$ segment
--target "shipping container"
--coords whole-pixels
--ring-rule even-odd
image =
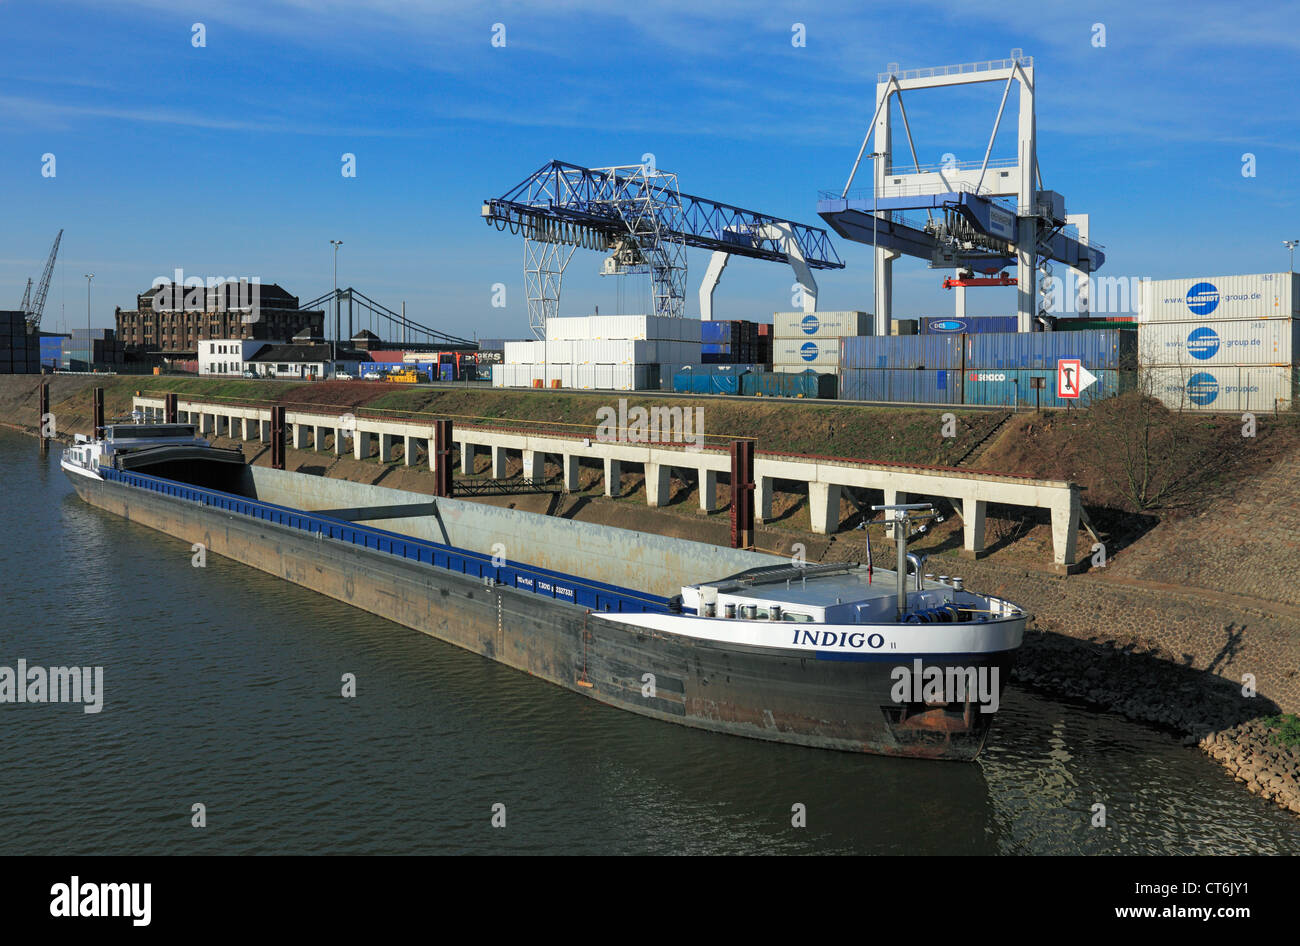
[[[839,337],[869,335],[874,333],[874,320],[870,313],[859,311],[805,312],[774,312],[774,334],[777,339],[835,339]]]
[[[776,338],[773,344],[773,361],[775,365],[797,366],[801,369],[813,367],[834,370],[840,363],[840,339],[827,336],[814,339],[788,339]]]
[[[914,336],[867,336],[840,339],[840,367],[847,368],[949,370],[959,370],[963,367],[962,356],[962,337],[958,335],[918,335]]]
[[[1300,316],[1300,281],[1291,273],[1201,277],[1166,280],[1143,281],[1140,288],[1139,322],[1187,321],[1202,318],[1221,320],[1264,318],[1288,318]]]
[[[920,320],[920,333],[924,335],[937,334],[957,334],[1013,333],[1018,331],[1018,316],[985,316],[963,317],[946,316],[948,317],[926,317]]]
[[[1086,318],[1082,317],[1066,318],[1057,318],[1052,325],[1052,331],[1077,331],[1099,329],[1118,329],[1137,330],[1137,317],[1128,316],[1120,317],[1110,317]]]
[[[928,370],[850,368],[841,370],[839,381],[839,397],[843,400],[959,405],[963,403],[962,385],[963,373],[959,370]]]
[[[1009,369],[994,370],[966,369],[962,378],[963,404],[1014,407],[1032,407],[1037,403],[1044,407],[1086,406],[1098,400],[1133,390],[1137,383],[1137,372],[1129,370],[1089,370],[1098,380],[1082,391],[1077,400],[1057,397],[1057,372],[1054,366],[1049,370]],[[1031,381],[1035,378],[1043,378],[1043,387],[1036,392]]]
[[[1139,332],[1139,358],[1142,365],[1295,365],[1300,351],[1300,319],[1253,319],[1249,320],[1208,320],[1181,322],[1143,322]]]
[[[744,373],[740,380],[741,393],[748,396],[791,397],[832,399],[836,397],[837,379],[833,374],[821,373],[808,369],[798,372],[772,372],[760,371]]]
[[[1142,369],[1140,388],[1156,397],[1172,410],[1196,410],[1233,412],[1287,410],[1296,408],[1300,370],[1294,367],[1262,366],[1153,366]]]
[[[1137,333],[1116,329],[1070,332],[972,334],[964,336],[965,355],[962,367],[966,369],[1009,369],[1056,370],[1057,361],[1077,358],[1086,368],[1095,373],[1100,370],[1135,370],[1137,366]]]
[[[549,319],[546,326],[547,340],[560,341],[641,340],[693,341],[698,343],[701,339],[701,322],[697,319],[647,315],[628,315],[606,316],[593,315],[582,317],[560,317]]]

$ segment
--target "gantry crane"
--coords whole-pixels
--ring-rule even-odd
[[[825,230],[679,192],[676,175],[647,165],[589,168],[552,160],[502,196],[482,203],[482,216],[489,225],[525,236],[525,283],[530,326],[536,337],[543,337],[546,320],[557,315],[564,270],[577,247],[609,252],[601,274],[649,273],[653,289],[653,315],[683,316],[686,276],[685,246],[714,251],[699,293],[702,320],[712,319],[712,293],[730,256],[788,262],[795,270],[807,312],[815,310],[816,288],[811,269],[844,268]]]

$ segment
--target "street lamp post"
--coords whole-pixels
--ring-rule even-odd
[[[94,278],[94,274],[83,274],[87,281],[87,362],[88,370],[93,372],[93,340],[91,336],[91,282]]]
[[[1288,272],[1295,272],[1294,261],[1294,252],[1296,247],[1300,244],[1300,240],[1284,240],[1283,244],[1287,247],[1290,252],[1290,262]]]
[[[333,245],[334,251],[334,301],[336,312],[336,325],[335,338],[333,344],[333,360],[337,363],[337,342],[340,331],[340,310],[337,283],[337,260],[338,250],[343,241],[331,239],[329,242]],[[335,364],[335,371],[337,371],[337,364]]]

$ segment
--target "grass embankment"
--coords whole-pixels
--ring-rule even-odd
[[[706,444],[722,446],[736,437],[755,437],[761,450],[931,465],[950,465],[971,451],[1004,416],[997,413],[955,411],[954,437],[943,437],[941,411],[855,407],[756,399],[748,401],[718,401],[637,394],[617,395],[471,389],[398,388],[389,383],[341,382],[295,384],[247,379],[189,379],[169,377],[105,378],[105,409],[108,416],[128,414],[135,390],[157,397],[168,391],[237,405],[278,403],[290,408],[326,408],[387,415],[404,419],[449,417],[461,423],[547,428],[582,435],[595,435],[600,407],[618,408],[618,399],[626,396],[630,406],[701,408]],[[66,421],[89,419],[89,394],[80,391],[56,407]]]

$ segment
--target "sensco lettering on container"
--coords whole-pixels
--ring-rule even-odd
[[[1189,290],[1186,297],[1187,305],[1192,312],[1198,315],[1207,315],[1214,311],[1220,301],[1218,288],[1213,284],[1208,282],[1202,282],[1193,285]]]
[[[877,632],[869,635],[861,631],[850,631],[812,630],[794,629],[793,644],[797,646],[810,646],[826,648],[833,647],[850,647],[856,649],[881,649],[885,643],[884,637]]]
[[[1005,381],[1007,376],[1003,373],[975,372],[971,372],[969,376],[969,380],[974,381]]]
[[[807,334],[811,335],[816,333],[820,326],[820,321],[816,315],[811,313],[804,316],[801,322],[801,328]]]

